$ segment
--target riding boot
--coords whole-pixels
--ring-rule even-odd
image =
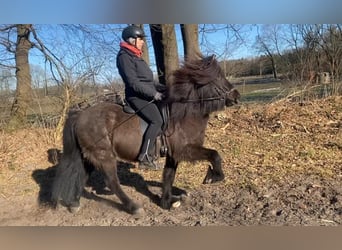
[[[154,162],[153,151],[154,149],[152,144],[151,146],[151,141],[152,140],[148,139],[146,147],[142,147],[142,151],[139,155],[138,158],[139,164],[139,168],[142,169],[154,170],[158,170],[162,169],[162,166],[157,163]]]

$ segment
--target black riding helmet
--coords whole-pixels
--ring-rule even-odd
[[[129,38],[133,38],[135,39],[139,37],[141,38],[145,37],[145,33],[144,32],[140,27],[133,25],[132,25],[125,28],[122,33],[122,39],[127,42]]]

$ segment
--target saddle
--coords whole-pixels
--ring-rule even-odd
[[[165,132],[168,124],[169,110],[167,105],[158,105],[159,110],[162,116],[163,122],[162,129],[162,133],[156,137],[155,146],[154,153],[155,151],[154,160],[155,160],[159,158],[160,157],[165,157],[167,153],[167,148]],[[122,106],[125,113],[132,114],[136,114],[136,111],[125,101],[119,102],[121,103],[115,102],[118,104]],[[140,120],[140,128],[143,135],[148,127],[148,123],[137,114],[139,116]]]
[[[89,98],[78,103],[71,107],[72,110],[78,111],[83,110],[89,107],[102,102],[109,102],[117,104],[122,106],[123,112],[130,114],[136,114],[135,110],[124,100],[121,97],[118,93],[109,92],[101,95],[96,95]],[[162,134],[158,135],[156,139],[154,153],[155,151],[154,159],[158,159],[160,157],[165,157],[167,152],[167,147],[165,133],[168,124],[169,110],[167,104],[162,106],[158,106],[159,110],[161,113],[163,121],[162,130]],[[137,114],[140,119],[140,127],[142,134],[144,134],[149,124],[144,120]]]

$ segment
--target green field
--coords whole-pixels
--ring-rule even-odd
[[[291,96],[297,100],[303,100],[320,98],[328,96],[333,94],[332,86],[328,85],[313,85],[309,86],[304,84],[301,85],[294,83],[277,81],[265,83],[253,83],[239,84],[235,84],[235,88],[237,88],[241,95],[240,102],[258,102],[267,103],[287,97]]]
[[[286,96],[288,92],[288,87],[287,87],[282,84],[278,82],[275,82],[271,83],[262,83],[252,84],[236,85],[236,87],[240,93],[241,95],[241,102],[269,102],[277,98]]]

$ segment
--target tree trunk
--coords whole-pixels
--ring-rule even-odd
[[[162,33],[161,24],[150,24],[150,29],[153,47],[154,49],[156,65],[157,65],[157,70],[159,81],[162,84],[166,84],[165,73],[164,54],[164,49],[162,41],[163,38]]]
[[[10,127],[18,127],[24,124],[27,120],[27,110],[31,103],[32,99],[32,93],[31,78],[29,60],[29,51],[32,46],[29,38],[30,34],[31,24],[17,24],[17,39],[15,55],[16,69],[16,77],[17,81],[15,101],[12,107],[11,114],[11,118],[9,124]]]
[[[199,46],[198,37],[198,25],[196,24],[181,24],[181,30],[183,42],[184,52],[185,58],[198,58],[201,54]]]
[[[173,82],[173,72],[179,67],[178,50],[176,37],[174,24],[163,24],[162,27],[163,41],[164,49],[164,53],[165,75],[165,81],[166,83],[171,82]]]
[[[272,67],[273,75],[274,79],[277,79],[277,69],[275,59],[272,57],[274,56],[270,57],[271,63],[272,63]]]
[[[173,24],[151,24],[150,26],[151,34],[156,61],[158,76],[160,83],[165,84],[172,81],[172,75],[173,71],[177,69],[179,65],[177,44],[175,30]]]

